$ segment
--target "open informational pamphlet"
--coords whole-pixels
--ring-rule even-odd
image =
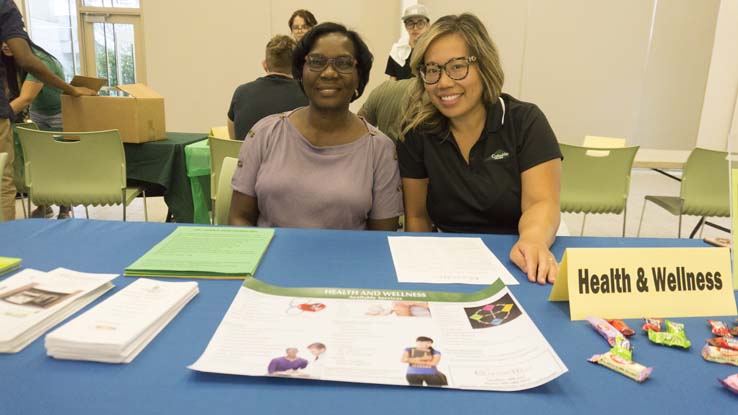
[[[500,280],[483,290],[468,294],[374,289],[320,288],[283,288],[271,286],[253,278],[247,278],[203,354],[190,368],[196,371],[251,376],[273,376],[364,383],[441,387],[497,391],[514,391],[532,388],[553,380],[568,370],[564,364],[511,293]]]

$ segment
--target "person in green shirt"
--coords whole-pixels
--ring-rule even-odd
[[[46,85],[32,74],[18,69],[14,75],[8,77],[8,89],[10,93],[10,106],[14,114],[14,122],[23,122],[29,117],[41,130],[62,131],[61,93],[59,89]],[[61,63],[52,55],[31,41],[30,45],[33,53],[44,65],[50,71],[60,78],[65,78]],[[53,211],[50,206],[40,205],[32,212],[31,217],[48,217],[53,215]],[[4,55],[3,60],[7,61],[13,59],[13,53],[4,41],[0,49]],[[60,205],[58,219],[64,219],[69,217],[69,208]],[[6,65],[10,73],[16,65]]]

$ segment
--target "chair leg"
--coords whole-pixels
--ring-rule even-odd
[[[31,207],[31,202],[30,193],[27,198],[27,209],[29,213],[29,217],[30,217]]]
[[[681,232],[682,222],[682,218],[681,211],[679,215],[678,232],[678,238],[681,238]]]
[[[624,208],[623,213],[623,224],[622,237],[625,237],[626,230],[627,216],[627,204]]]
[[[88,207],[89,206],[85,205],[84,206],[86,217],[86,219],[90,220],[89,219],[89,212]]]
[[[644,197],[643,207],[642,205],[642,210],[639,223],[637,234],[637,237],[640,237],[641,229],[642,224],[644,216],[645,208],[647,200]]]
[[[585,213],[584,212],[582,226],[580,233],[580,236],[583,236],[585,226],[586,222],[586,218],[587,214]]]
[[[142,193],[143,197],[144,209],[145,221],[148,222],[148,221],[147,202],[145,189]]]
[[[122,190],[122,219],[125,223],[126,219],[126,190],[124,187]]]
[[[28,219],[29,216],[28,215],[26,208],[25,201],[22,195],[22,193],[20,193],[21,197],[21,205],[24,219]]]
[[[707,217],[703,217],[702,225],[701,225],[700,229],[699,238],[703,238],[703,232],[705,227],[706,221],[707,223],[706,218]]]

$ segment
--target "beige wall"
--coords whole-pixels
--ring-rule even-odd
[[[433,20],[444,14],[472,11],[483,20],[499,48],[506,76],[505,91],[524,100],[536,103],[544,110],[561,142],[579,143],[586,134],[626,137],[630,143],[659,148],[690,148],[696,143],[713,45],[713,37],[720,1],[656,0],[487,0],[425,0]],[[287,20],[293,9],[306,8],[314,12],[319,21],[336,20],[360,32],[376,57],[368,91],[386,78],[383,72],[389,48],[399,35],[400,0],[362,0],[349,2],[336,0],[269,0],[261,2],[246,2],[239,0],[217,0],[205,7],[182,7],[186,2],[171,0],[149,0],[143,2],[147,76],[149,84],[166,97],[168,129],[174,131],[207,131],[211,126],[224,124],[231,95],[236,86],[262,75],[260,64],[265,43],[274,34],[288,32]],[[366,95],[351,107],[357,110]]]
[[[167,130],[206,132],[212,126],[225,125],[227,111],[233,91],[239,85],[263,75],[260,62],[264,59],[264,47],[271,36],[281,33],[289,34],[287,19],[296,8],[310,9],[319,21],[335,20],[359,31],[376,57],[366,94],[351,107],[356,110],[371,89],[385,79],[384,68],[390,47],[399,35],[399,6],[395,0],[363,0],[346,2],[336,0],[312,1],[276,0],[257,2],[237,0],[219,0],[208,3],[208,7],[194,7],[193,3],[174,0],[148,0],[143,3],[147,78],[149,85],[165,97]]]
[[[724,150],[728,141],[729,134],[732,130],[731,151],[738,152],[738,23],[738,2],[733,0],[721,2],[705,96],[702,111],[697,145],[701,147]]]
[[[711,55],[720,0],[704,0],[697,2],[685,0],[658,1],[654,31],[640,104],[640,109],[634,132],[634,143],[648,148],[660,148],[691,149],[696,145]]]
[[[425,0],[435,19],[440,15],[468,11],[478,15],[485,23],[500,51],[506,78],[504,90],[524,100],[536,103],[542,107],[561,142],[580,143],[586,134],[626,137],[629,143],[658,148],[690,148],[695,144],[712,46],[712,40],[719,0],[696,2],[685,0],[556,0],[487,1],[461,0],[450,2],[442,0]],[[689,59],[685,59],[685,51],[689,51]]]

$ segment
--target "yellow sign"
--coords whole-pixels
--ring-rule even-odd
[[[590,316],[609,318],[726,316],[736,314],[736,303],[732,285],[729,248],[569,248],[565,252],[549,301],[570,301],[570,320],[580,320]]]

